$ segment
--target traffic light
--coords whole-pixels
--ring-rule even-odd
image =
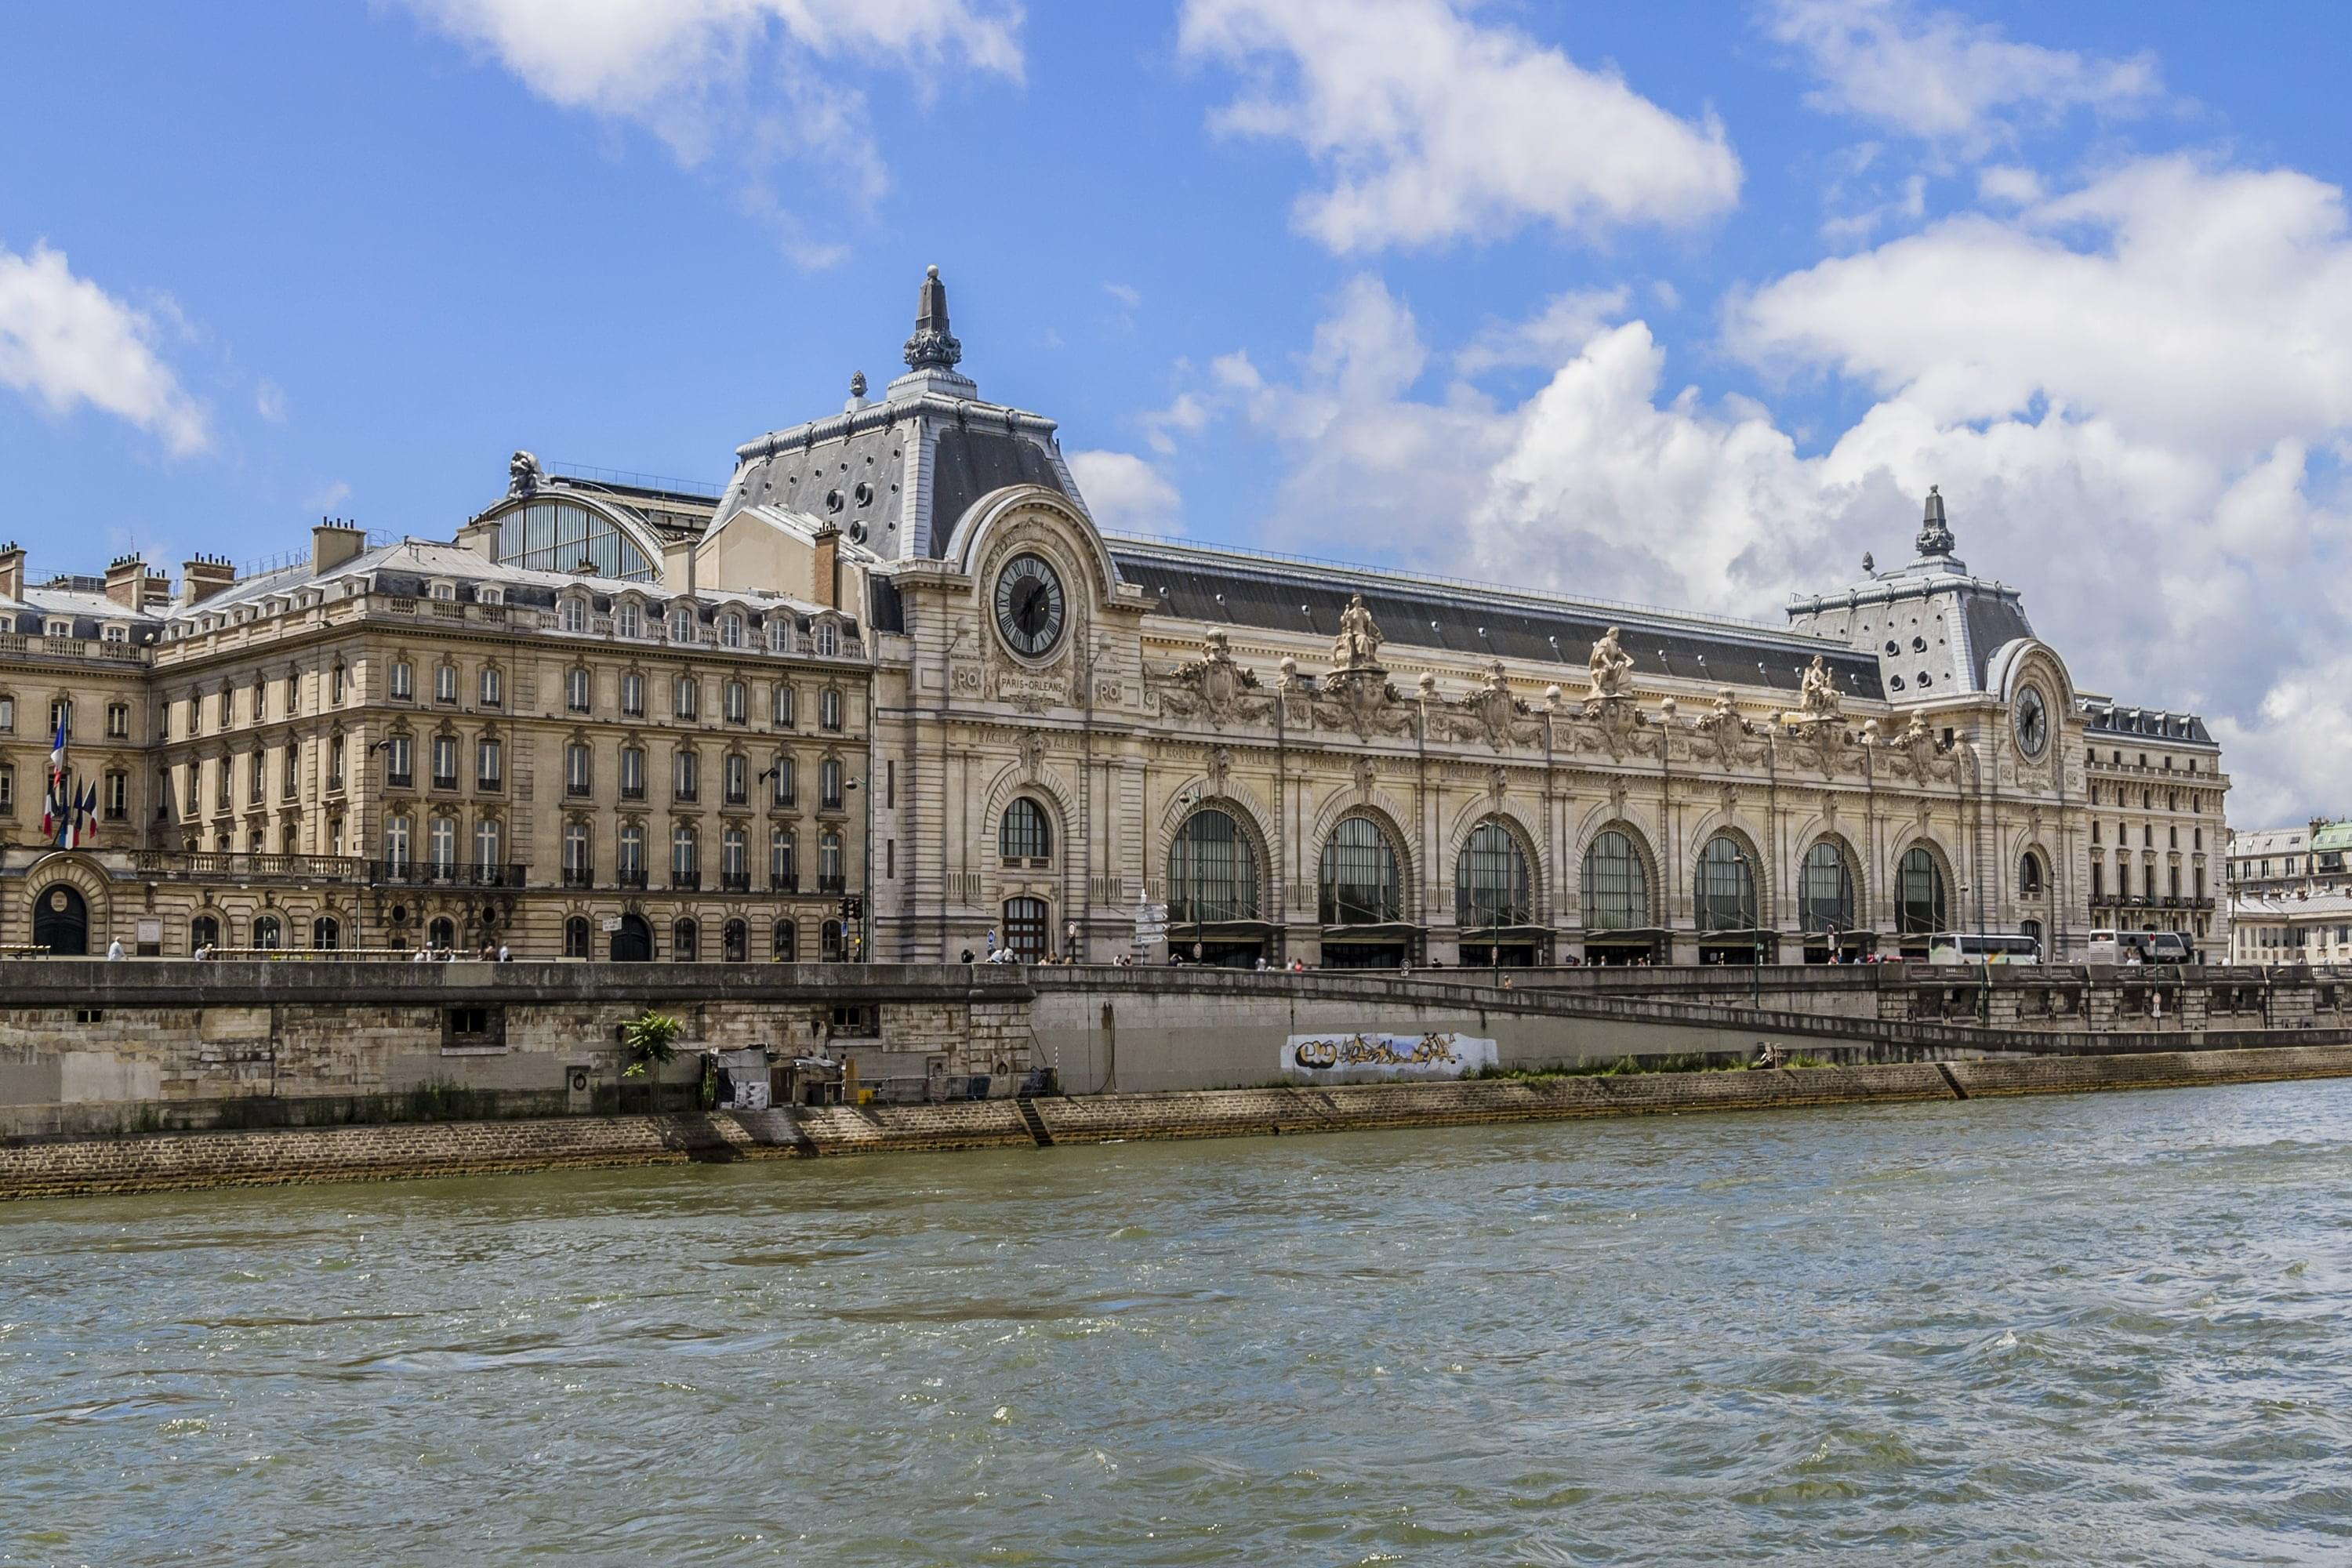
[[[843,897],[840,903],[841,917],[845,921],[857,921],[863,918],[864,901],[862,895],[847,894]]]

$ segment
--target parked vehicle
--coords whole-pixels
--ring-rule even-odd
[[[2138,962],[2147,964],[2186,964],[2195,962],[2195,952],[2189,938],[2183,932],[2117,930],[2095,930],[2091,934],[2085,960],[2094,963],[2129,963],[2136,952]]]
[[[2039,939],[2021,933],[1943,933],[1930,939],[1929,962],[1941,964],[1964,963],[2039,963],[2043,961]]]

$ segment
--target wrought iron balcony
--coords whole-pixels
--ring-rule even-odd
[[[594,886],[594,873],[593,866],[586,865],[564,866],[562,874],[562,887],[584,889]]]
[[[647,872],[644,867],[622,867],[614,873],[614,885],[617,889],[641,890],[647,887]]]
[[[443,885],[519,889],[525,884],[525,868],[516,864],[437,864],[427,861],[368,861],[370,882],[393,885]]]
[[[732,892],[745,892],[750,890],[751,876],[748,870],[740,871],[725,870],[720,873],[720,886],[722,890]]]

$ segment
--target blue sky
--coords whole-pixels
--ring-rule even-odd
[[[1973,6],[1800,0],[1665,8],[1408,0],[387,0],[355,6],[18,8],[0,63],[0,532],[31,547],[35,571],[94,570],[120,551],[270,555],[325,512],[385,531],[445,536],[501,489],[507,452],[719,482],[736,442],[837,405],[852,370],[892,374],[923,265],[939,263],[982,394],[1056,416],[1098,516],[1124,526],[1751,616],[1906,553],[1926,484],[1941,483],[1970,564],[2024,587],[2029,611],[2090,689],[2208,713],[2227,744],[2238,822],[2349,809],[2351,626],[2332,598],[2352,416],[2352,243],[2344,215],[2343,6]]]

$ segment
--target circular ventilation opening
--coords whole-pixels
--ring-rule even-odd
[[[1890,656],[1898,654],[1900,650],[1898,644],[1891,640],[1885,644],[1885,653]]]
[[[874,499],[874,491],[872,486],[868,483],[861,481],[855,487],[854,495],[857,505],[862,508],[871,504]]]
[[[1931,685],[1931,677],[1928,672],[1921,671],[1916,677],[1916,684],[1922,688],[1926,688]]]
[[[827,511],[836,513],[843,510],[844,499],[840,489],[832,489],[827,492],[824,501]]]
[[[1927,645],[1924,637],[1915,637],[1912,640],[1912,647],[1915,652],[1925,652]]]
[[[1901,677],[1897,676],[1890,679],[1890,686],[1892,689],[1898,691],[1905,689],[1905,682]]]

